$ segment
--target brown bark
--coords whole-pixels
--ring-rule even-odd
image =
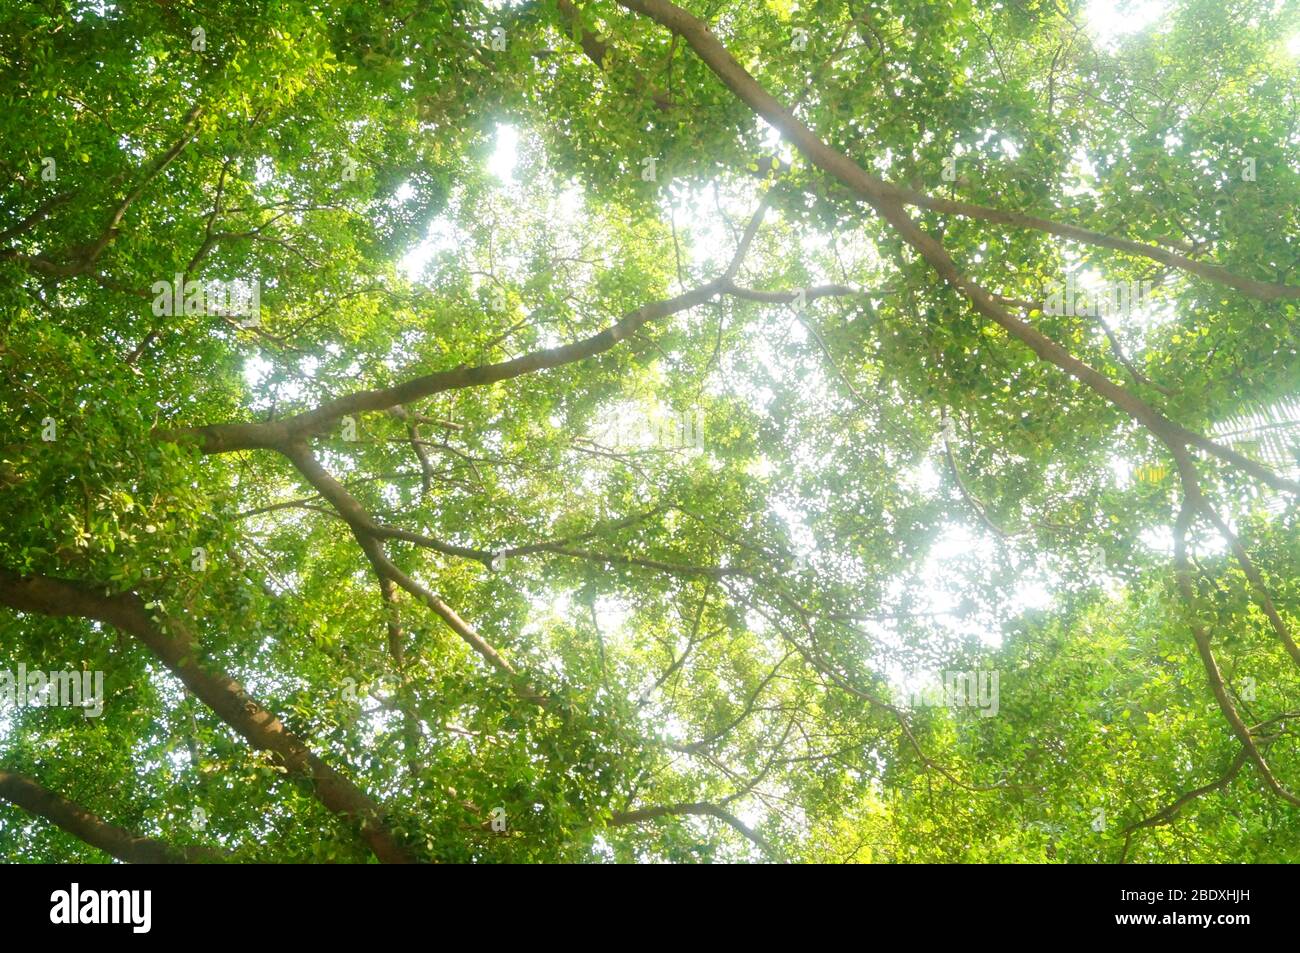
[[[226,859],[219,851],[197,846],[176,847],[156,839],[138,836],[105,821],[79,805],[47,789],[29,776],[0,769],[0,799],[7,800],[31,814],[43,818],[88,844],[124,862],[142,864],[175,864],[209,862],[220,862]]]
[[[384,410],[449,390],[486,385],[579,361],[605,352],[649,322],[701,304],[727,288],[730,277],[716,279],[671,299],[648,303],[626,314],[620,321],[596,334],[571,344],[535,351],[509,361],[471,367],[463,366],[418,377],[390,387],[356,392],[327,402],[310,411],[279,421],[260,423],[230,423],[155,432],[160,440],[193,440],[205,454],[251,449],[279,449],[323,432],[345,415]]]
[[[358,823],[363,837],[381,863],[411,863],[414,859],[387,828],[382,809],[348,779],[320,759],[273,714],[255,701],[237,681],[222,672],[210,672],[198,664],[198,646],[192,633],[179,619],[167,618],[168,632],[164,632],[135,593],[104,595],[78,584],[43,576],[23,577],[0,569],[0,603],[20,611],[35,612],[55,617],[78,616],[110,624],[144,644],[201,700],[257,749],[269,751],[293,775],[311,781],[317,797],[325,807]]]

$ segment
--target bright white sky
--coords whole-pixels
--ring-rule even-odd
[[[1126,35],[1139,32],[1156,23],[1167,13],[1171,5],[1167,0],[1090,0],[1086,8],[1086,21],[1090,32],[1100,45],[1107,46]]]

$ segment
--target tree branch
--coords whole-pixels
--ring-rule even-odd
[[[31,814],[41,817],[88,844],[123,862],[137,864],[179,864],[222,862],[229,859],[219,851],[199,846],[176,847],[156,839],[138,836],[105,821],[79,805],[47,789],[34,779],[25,775],[0,769],[0,799],[7,800]]]
[[[741,821],[737,817],[718,805],[702,802],[695,802],[649,807],[630,811],[614,813],[607,821],[608,826],[621,826],[637,824],[667,816],[684,815],[707,816],[723,821],[757,846],[770,858],[776,857],[776,853],[769,842]]]
[[[312,781],[317,797],[326,808],[359,822],[362,836],[380,861],[388,863],[410,863],[414,858],[386,826],[383,810],[354,784],[311,752],[276,716],[255,701],[240,684],[224,672],[208,670],[198,664],[198,643],[186,624],[173,617],[167,618],[165,631],[135,592],[101,596],[100,590],[46,576],[21,576],[0,568],[0,603],[23,612],[34,612],[54,617],[78,616],[106,623],[132,636],[152,651],[193,693],[256,748],[270,752],[291,774]]]

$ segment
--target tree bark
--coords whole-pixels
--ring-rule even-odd
[[[387,828],[382,809],[353,783],[314,754],[269,711],[255,701],[238,682],[225,673],[207,671],[198,664],[198,646],[187,626],[173,617],[166,620],[171,633],[163,631],[135,593],[103,595],[77,584],[44,576],[22,577],[0,568],[0,603],[22,611],[58,617],[78,616],[101,621],[131,635],[150,649],[193,693],[256,748],[271,752],[292,775],[312,781],[317,798],[330,810],[359,822],[362,836],[381,863],[409,863],[415,860]]]
[[[50,791],[29,776],[0,769],[0,799],[7,800],[33,815],[42,817],[88,844],[124,862],[136,864],[176,864],[225,861],[226,857],[218,851],[199,846],[175,847],[159,840],[138,836],[105,821],[76,803]]]

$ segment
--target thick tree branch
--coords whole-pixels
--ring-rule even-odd
[[[252,699],[244,688],[230,676],[198,665],[199,645],[186,624],[172,616],[165,620],[166,630],[155,620],[139,596],[132,592],[103,595],[100,590],[46,576],[21,576],[0,568],[0,603],[23,612],[34,612],[54,617],[78,616],[108,624],[132,636],[152,651],[193,693],[256,748],[270,752],[293,775],[311,781],[318,798],[329,810],[359,822],[362,836],[382,863],[407,863],[414,859],[386,826],[383,809],[353,783],[314,754],[269,711]]]
[[[734,280],[768,209],[767,197],[763,197],[745,229],[723,274],[681,295],[640,306],[603,331],[567,345],[534,351],[509,361],[473,367],[463,366],[415,378],[394,386],[356,392],[321,404],[315,409],[281,421],[223,424],[173,430],[155,430],[156,439],[194,441],[205,454],[251,449],[281,449],[320,434],[346,415],[386,410],[448,390],[487,385],[581,361],[610,350],[646,324],[703,304],[718,294],[731,292]]]
[[[163,440],[193,440],[206,455],[251,449],[275,449],[323,433],[343,416],[389,409],[449,390],[487,385],[580,361],[609,350],[648,323],[701,304],[722,291],[726,280],[719,278],[671,299],[653,302],[634,309],[612,326],[585,339],[567,345],[535,351],[509,361],[471,367],[463,366],[418,377],[391,387],[356,392],[324,403],[315,409],[281,421],[216,424],[201,427],[156,431],[155,436]]]
[[[221,862],[227,859],[221,852],[200,846],[176,847],[156,839],[138,836],[105,821],[79,805],[47,789],[34,779],[25,775],[0,769],[0,799],[7,800],[31,814],[41,817],[88,844],[123,862],[139,864],[179,864]]]
[[[1125,828],[1123,832],[1124,842],[1119,862],[1125,864],[1133,834],[1140,829],[1170,824],[1187,804],[1201,797],[1222,789],[1232,782],[1250,758],[1249,751],[1243,746],[1237,754],[1225,773],[1217,780],[1187,792],[1159,811]]]

